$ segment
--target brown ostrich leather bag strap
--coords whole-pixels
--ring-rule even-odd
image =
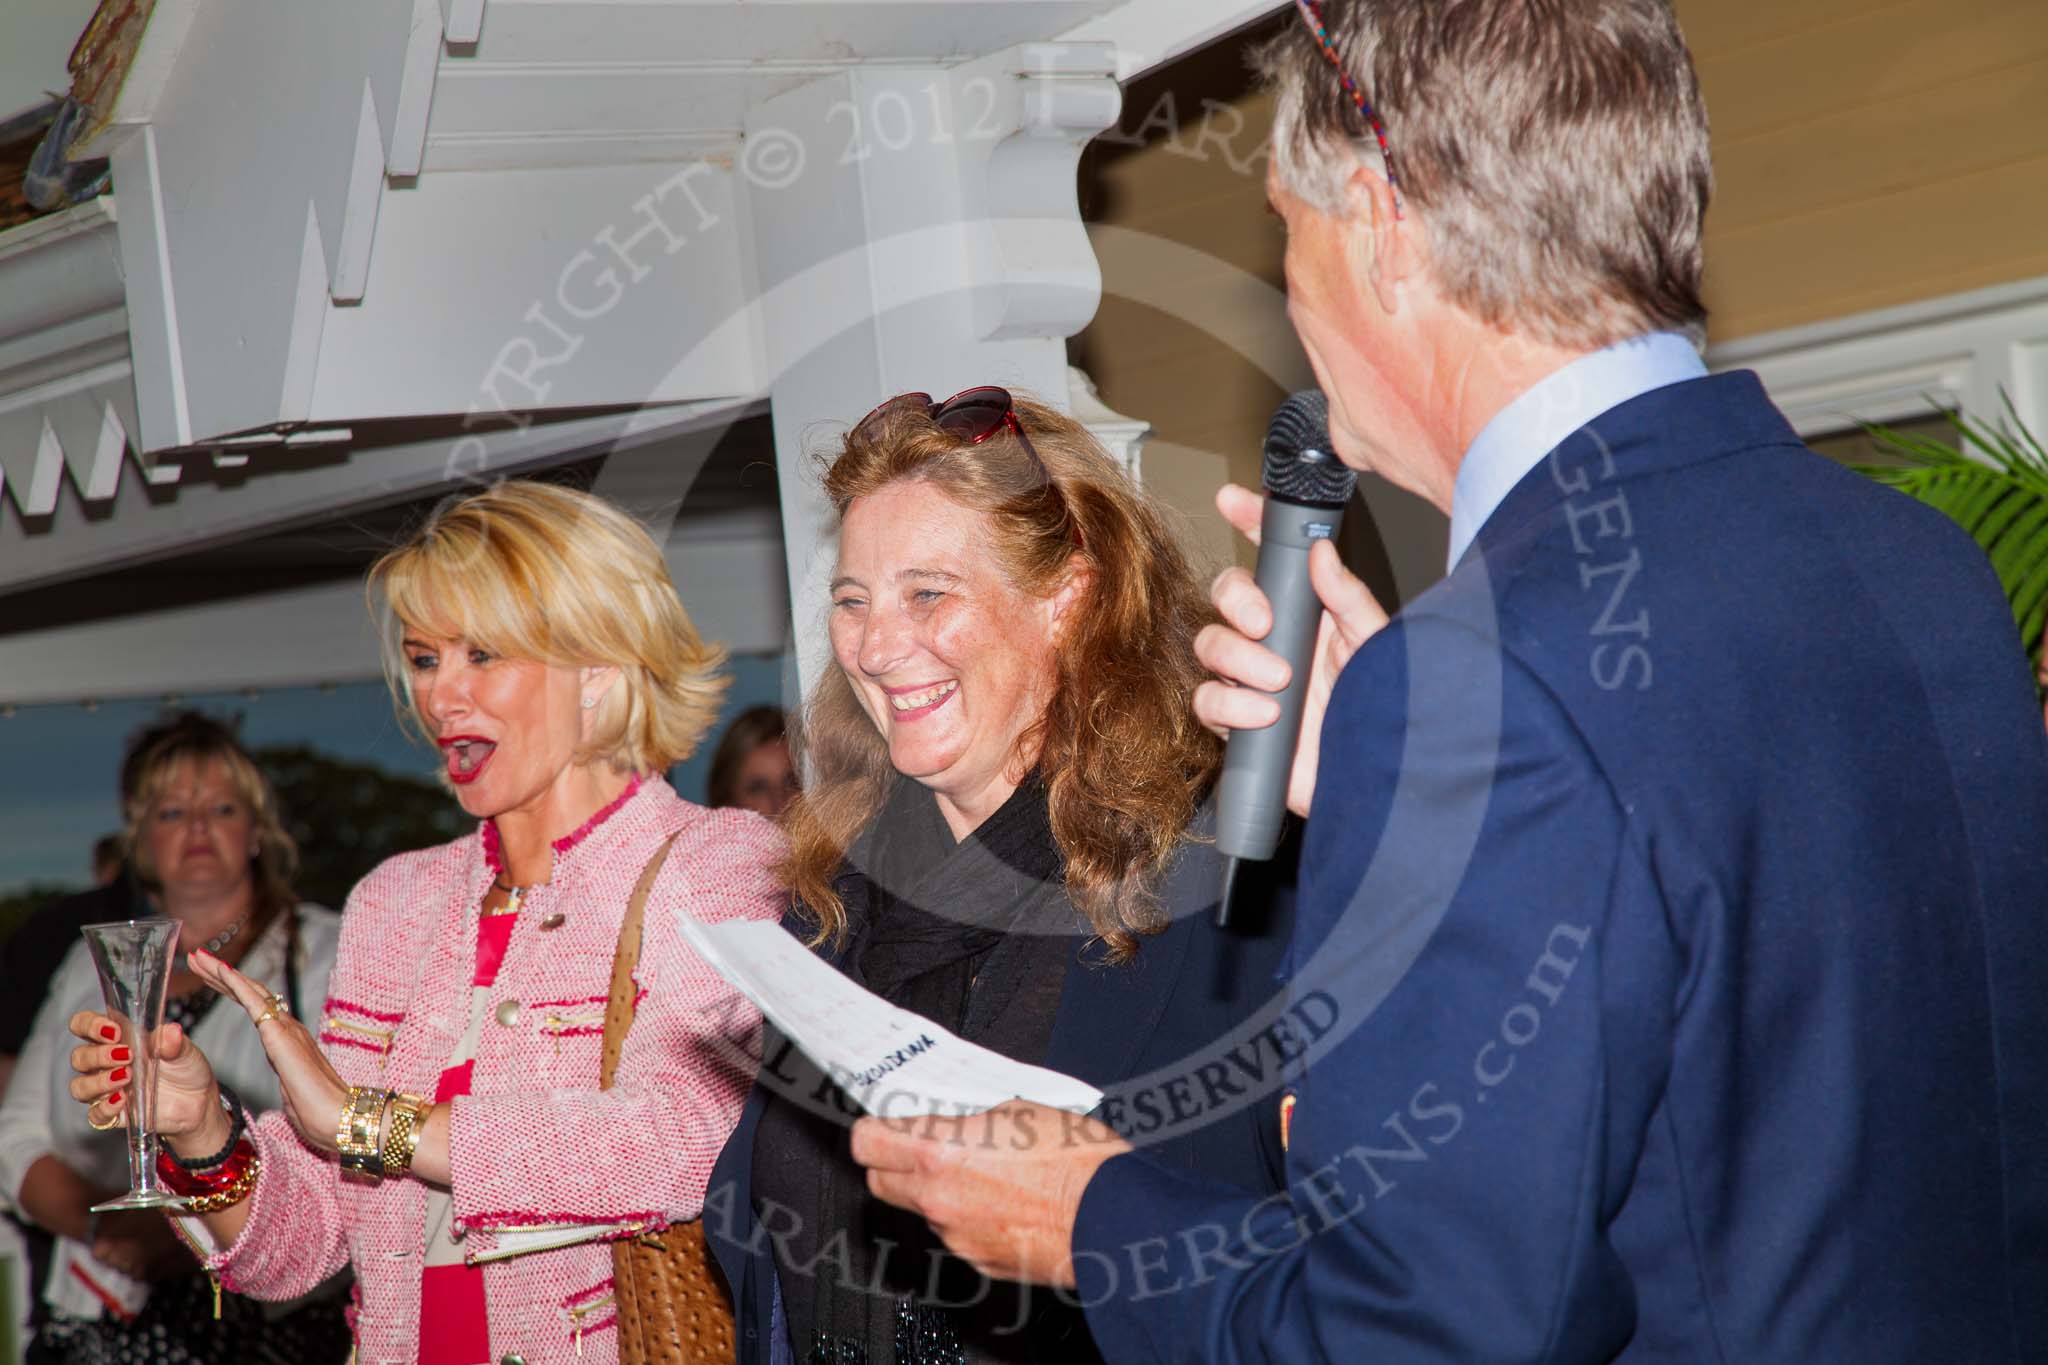
[[[727,1365],[735,1359],[734,1322],[729,1295],[709,1253],[700,1220],[666,1227],[613,1243],[615,1297],[620,1365]],[[602,1040],[600,1089],[611,1088],[635,1010],[635,975],[641,950],[646,900],[675,839],[672,835],[647,862],[624,916],[615,955]]]

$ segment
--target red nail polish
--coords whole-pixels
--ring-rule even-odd
[[[119,1033],[117,1029],[111,1025],[103,1025],[100,1030],[100,1034],[102,1038],[110,1041],[118,1039]]]
[[[127,1047],[117,1047],[111,1050],[111,1060],[118,1062],[126,1062],[131,1060],[131,1050]]]
[[[106,1101],[111,1105],[117,1105],[122,1102],[123,1092],[117,1090],[110,1093]]]
[[[109,1082],[118,1082],[126,1080],[128,1076],[128,1069],[124,1067],[115,1069],[110,1075]]]

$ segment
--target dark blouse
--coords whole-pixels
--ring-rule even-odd
[[[795,1359],[802,1365],[955,1365],[967,1362],[1085,1361],[1093,1356],[1082,1317],[1042,1290],[986,1280],[945,1251],[923,1220],[875,1200],[848,1149],[847,1129],[859,1111],[838,1087],[778,1037],[770,1036],[761,1081],[772,1085],[756,1134],[753,1158],[755,1216],[770,1230]],[[1086,925],[1068,902],[1042,785],[1031,779],[966,839],[956,844],[930,792],[913,781],[898,781],[876,823],[854,848],[838,884],[847,906],[849,936],[841,969],[878,995],[1011,1058],[1039,1065],[1046,1059],[1069,962],[1086,937]]]

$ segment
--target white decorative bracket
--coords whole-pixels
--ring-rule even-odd
[[[485,0],[439,0],[445,32],[445,41],[452,45],[469,45],[480,41],[485,4]]]
[[[1103,445],[1106,450],[1124,469],[1134,484],[1142,484],[1141,451],[1153,428],[1147,422],[1115,412],[1104,404],[1093,378],[1080,368],[1069,366],[1069,412]]]
[[[151,461],[142,455],[134,439],[133,391],[125,365],[115,364],[84,376],[83,382],[62,393],[42,392],[15,414],[34,414],[40,421],[32,445],[20,441],[18,424],[0,422],[0,438],[10,437],[0,457],[0,490],[24,518],[50,517],[58,511],[61,487],[67,478],[81,504],[104,507],[118,496],[125,461],[133,459],[142,477],[153,486],[177,481],[182,468],[174,461]]]
[[[963,68],[955,77],[963,107],[972,106],[978,93],[988,98],[991,121],[1013,132],[989,144],[981,165],[964,167],[965,216],[986,223],[982,285],[975,292],[975,330],[984,340],[1070,336],[1084,328],[1099,304],[1102,276],[1079,213],[1076,181],[1079,158],[1087,143],[1118,120],[1122,96],[1115,78],[1116,53],[1112,45],[1092,43],[1024,44]]]
[[[270,0],[159,0],[105,130],[91,150],[112,157],[122,208],[119,225],[143,444],[150,450],[203,445],[223,435],[308,420],[325,321],[332,303],[354,304],[365,297],[387,174],[411,174],[420,167],[443,24],[438,0],[352,0],[344,5],[277,4]],[[220,91],[257,92],[239,100]]]

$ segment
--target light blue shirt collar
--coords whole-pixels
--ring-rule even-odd
[[[1692,341],[1680,333],[1660,332],[1636,337],[1583,357],[1563,367],[1517,397],[1491,419],[1468,448],[1456,475],[1450,523],[1449,566],[1454,569],[1481,527],[1520,480],[1566,438],[1608,410],[1658,388],[1704,376],[1708,372]]]

